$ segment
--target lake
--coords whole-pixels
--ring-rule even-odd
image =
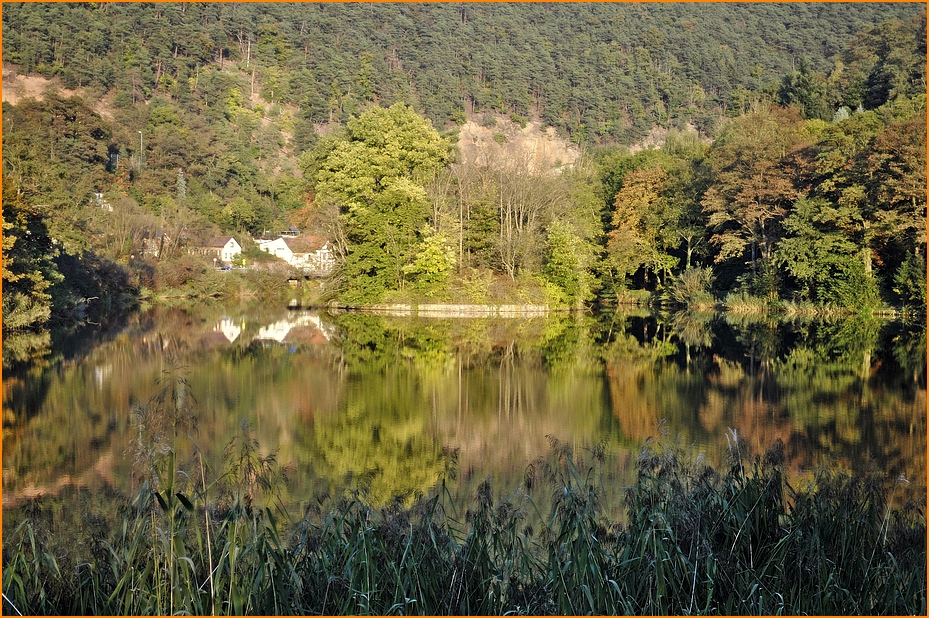
[[[926,381],[924,328],[872,317],[844,316],[828,320],[704,313],[651,314],[644,310],[512,319],[401,318],[256,307],[199,306],[187,308],[157,308],[136,314],[118,329],[64,344],[48,362],[3,373],[3,506],[12,509],[35,497],[104,492],[132,495],[151,472],[151,459],[171,448],[179,452],[179,465],[191,475],[219,476],[241,446],[256,441],[258,457],[273,456],[288,480],[277,485],[277,497],[293,514],[348,490],[377,507],[431,493],[445,479],[445,492],[464,505],[488,477],[499,494],[515,490],[524,480],[529,465],[552,452],[553,444],[570,444],[579,455],[599,444],[610,456],[613,510],[632,476],[636,457],[648,439],[672,443],[721,467],[734,443],[759,455],[778,440],[783,441],[790,478],[802,483],[819,465],[861,471],[876,467],[899,481],[901,498],[926,492]]]

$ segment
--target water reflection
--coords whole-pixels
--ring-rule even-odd
[[[827,321],[701,313],[570,316],[544,318],[448,320],[324,314],[257,307],[202,307],[194,309],[160,309],[137,315],[122,332],[72,358],[4,375],[3,496],[6,507],[74,485],[133,491],[130,409],[152,397],[157,379],[168,369],[184,372],[200,423],[187,449],[199,448],[218,467],[223,449],[245,420],[253,428],[264,455],[275,453],[292,478],[284,499],[298,509],[319,494],[357,491],[375,506],[429,492],[446,471],[451,453],[457,452],[457,480],[452,490],[464,502],[483,479],[491,475],[501,487],[516,487],[529,462],[547,453],[551,436],[582,446],[602,443],[628,460],[647,438],[665,430],[718,463],[724,460],[727,433],[734,431],[759,453],[778,438],[785,443],[789,465],[798,476],[825,462],[860,471],[872,465],[912,480],[911,492],[924,491],[926,471],[925,329],[866,317]]]
[[[331,337],[330,328],[324,324],[318,314],[309,312],[291,314],[286,318],[259,328],[258,332],[254,337],[254,341],[274,341],[280,343],[294,344],[298,343],[323,344],[329,341]]]
[[[208,347],[213,342],[218,345],[224,345],[232,343],[238,338],[242,331],[242,326],[236,324],[232,318],[228,317],[223,317],[213,328],[211,333],[205,336],[203,340]]]

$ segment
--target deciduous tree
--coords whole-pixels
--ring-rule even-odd
[[[797,196],[784,164],[787,155],[804,143],[803,123],[795,109],[764,106],[745,116],[732,120],[708,154],[714,181],[701,200],[712,232],[710,243],[717,247],[716,263],[744,259],[747,252],[753,279],[758,272],[758,260],[769,260],[778,235],[777,225]]]
[[[424,186],[449,158],[449,144],[430,124],[410,107],[403,104],[396,104],[388,108],[372,108],[347,124],[345,138],[334,145],[322,161],[314,177],[317,203],[337,205],[345,230],[346,238],[345,281],[345,299],[351,302],[378,300],[386,290],[401,288],[403,282],[403,268],[413,262],[419,232],[427,222],[429,202]]]

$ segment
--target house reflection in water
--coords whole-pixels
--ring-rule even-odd
[[[205,334],[201,339],[202,347],[209,349],[226,345],[233,343],[239,336],[242,331],[242,327],[236,324],[231,317],[223,317],[213,328],[211,332]]]
[[[258,341],[272,341],[285,344],[326,344],[331,338],[330,328],[323,323],[317,314],[313,313],[294,314],[287,319],[278,321],[260,328],[253,340]]]

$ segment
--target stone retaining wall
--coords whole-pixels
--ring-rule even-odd
[[[329,307],[336,310],[349,310],[382,315],[451,318],[477,318],[500,317],[512,318],[519,317],[544,317],[556,311],[545,305],[521,304],[490,305],[476,304],[421,304],[417,305],[403,304],[384,304],[360,306],[347,306],[334,304]]]

